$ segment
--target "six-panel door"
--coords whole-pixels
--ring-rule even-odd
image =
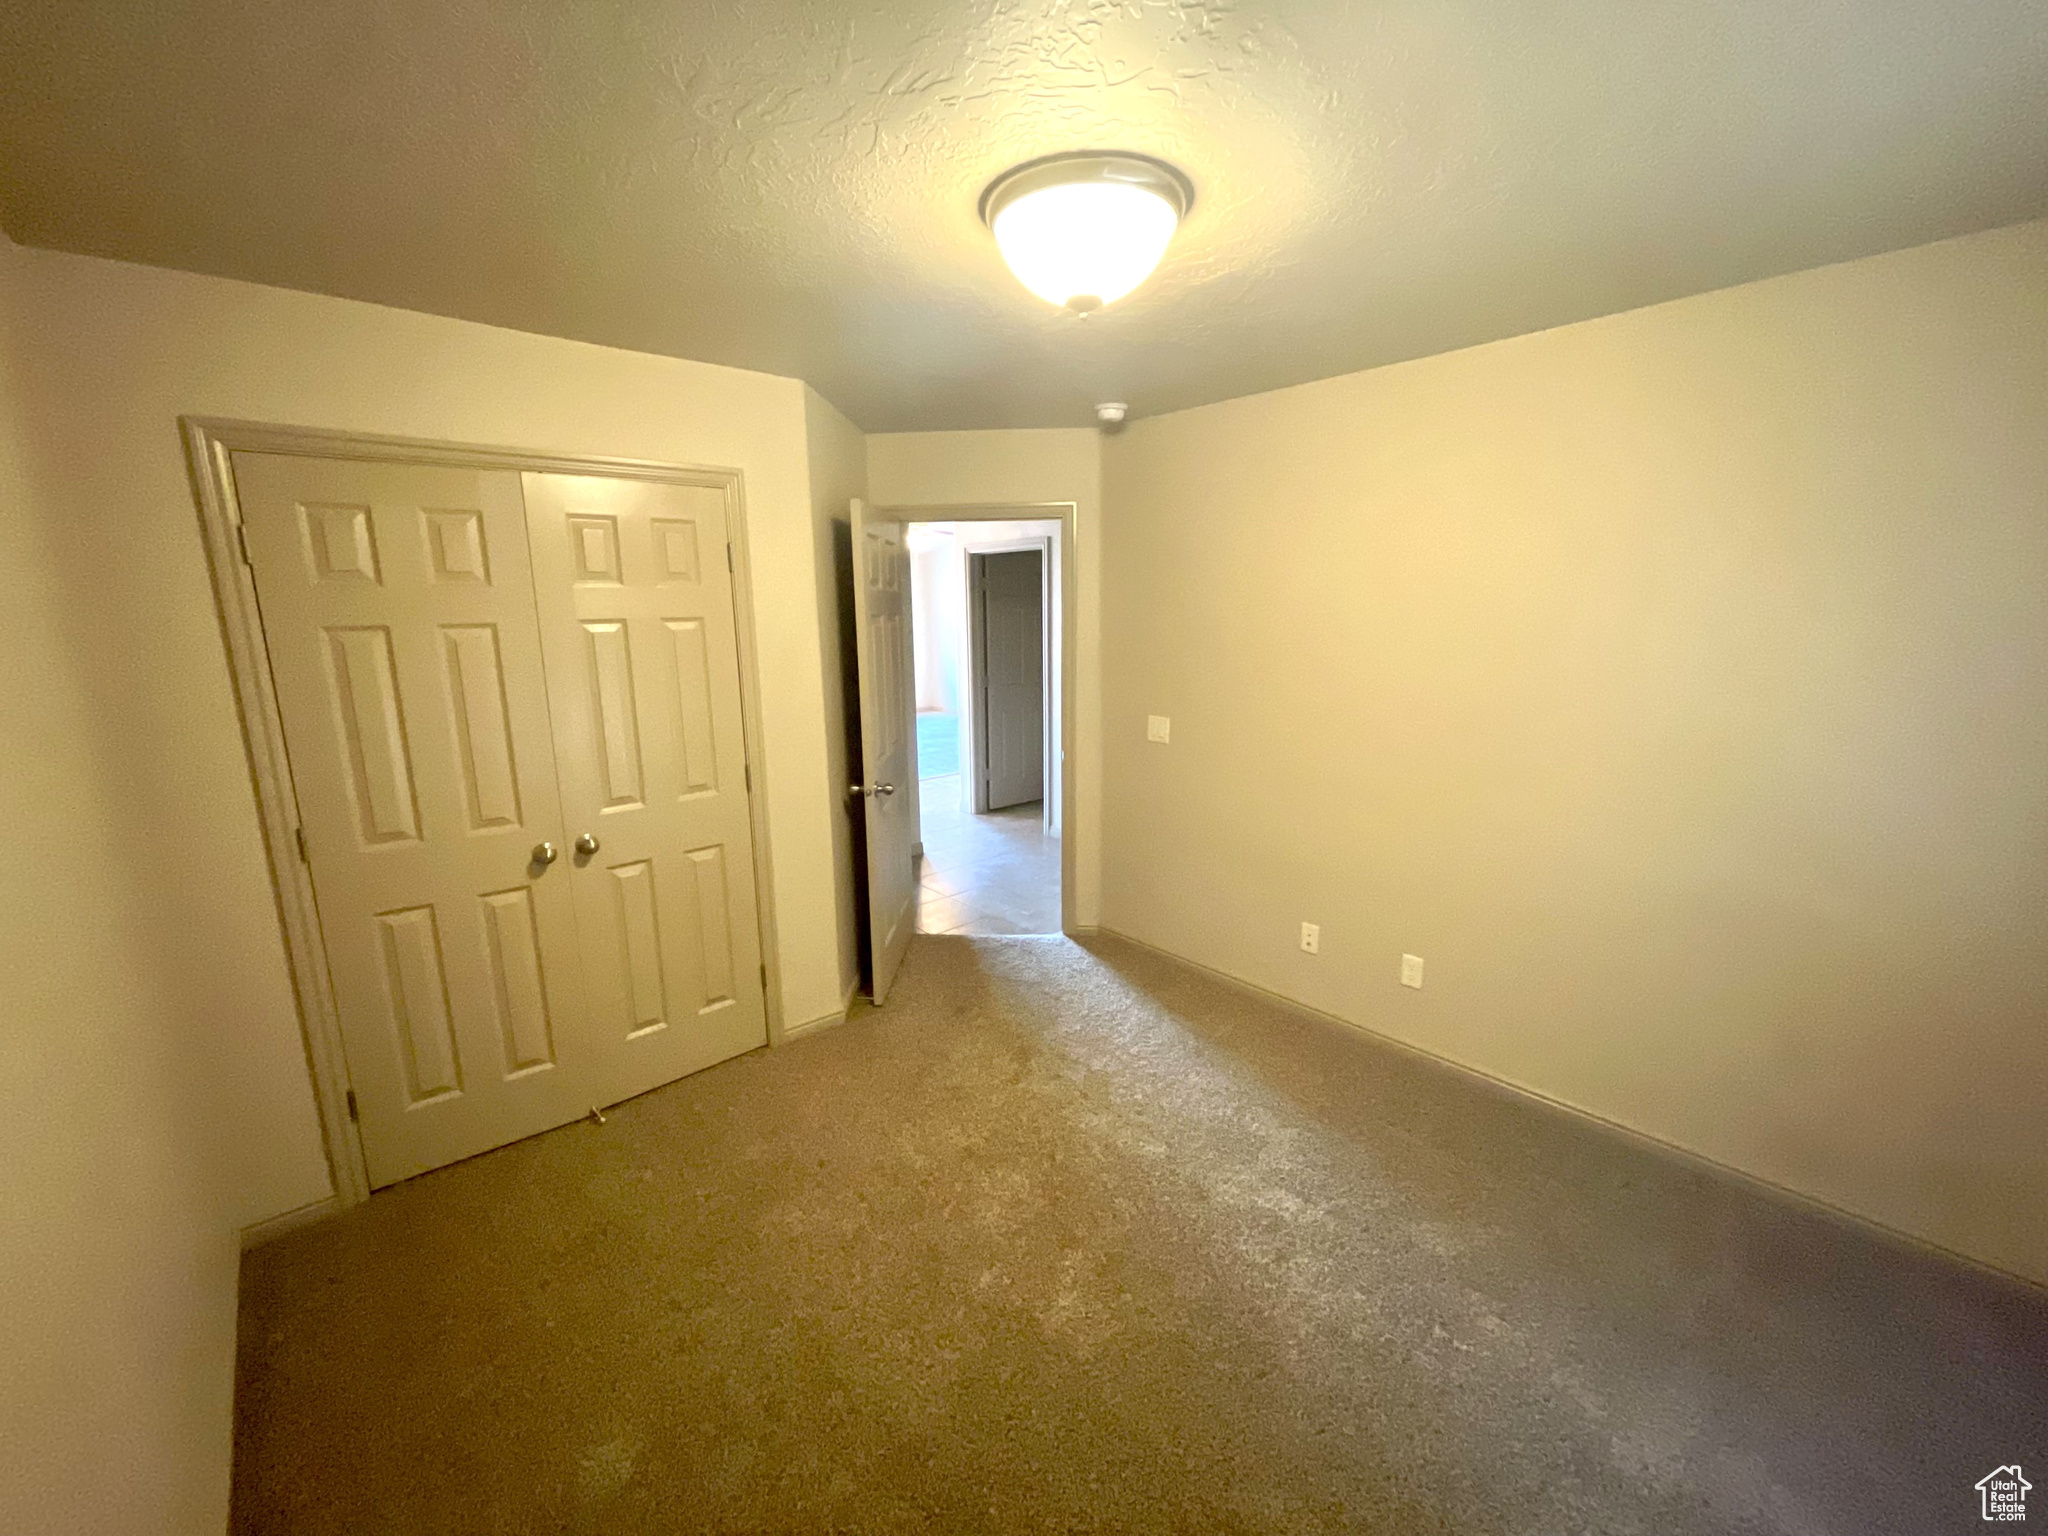
[[[519,478],[511,473],[236,453],[233,466],[371,1183],[376,1187],[576,1118],[592,1105],[602,1041],[588,1023],[567,856],[551,868],[531,859],[535,844],[564,842]]]
[[[766,1011],[754,879],[748,779],[724,496],[720,489],[532,472],[523,477],[536,592],[582,951],[593,1025],[602,1043],[598,1103],[611,1103],[766,1043]]]
[[[870,996],[882,1004],[907,951],[914,931],[916,879],[912,861],[917,835],[909,777],[914,770],[910,752],[914,713],[909,564],[903,520],[870,518],[865,502],[855,498],[849,506],[855,565],[855,628],[863,758],[862,773],[869,892]]]
[[[722,490],[580,477],[236,453],[234,471],[371,1183],[375,1187],[532,1134],[766,1042],[766,1026],[737,644]]]

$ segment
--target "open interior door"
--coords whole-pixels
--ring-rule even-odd
[[[910,745],[913,677],[909,565],[904,522],[871,519],[862,500],[851,502],[851,531],[854,554],[856,641],[863,762],[861,780],[850,789],[864,800],[872,967],[870,996],[882,1004],[911,941],[916,907],[913,852],[917,839]]]

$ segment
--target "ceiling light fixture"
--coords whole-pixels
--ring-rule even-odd
[[[1010,268],[1026,288],[1051,303],[1084,315],[1131,292],[1153,271],[1193,201],[1193,188],[1184,174],[1164,162],[1133,154],[1089,152],[1051,156],[1015,167],[993,181],[982,195],[980,210]]]

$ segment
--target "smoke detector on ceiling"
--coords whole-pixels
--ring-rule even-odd
[[[1127,416],[1128,406],[1124,401],[1098,403],[1095,408],[1096,419],[1101,428],[1106,431],[1114,431],[1121,427]]]

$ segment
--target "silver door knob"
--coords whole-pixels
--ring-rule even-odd
[[[558,856],[558,851],[550,841],[542,841],[534,846],[532,853],[532,861],[536,864],[543,866],[551,865]]]
[[[878,796],[884,797],[893,795],[894,791],[894,786],[890,784],[879,784],[874,787],[874,793]]]
[[[866,786],[857,783],[849,786],[849,793],[858,796],[888,796],[894,794],[894,786],[889,784]]]
[[[599,840],[593,835],[586,832],[578,837],[574,846],[576,853],[586,857],[596,854],[599,850],[600,846]]]

